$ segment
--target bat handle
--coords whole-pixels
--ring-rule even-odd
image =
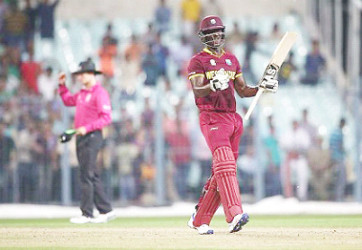
[[[249,119],[251,114],[255,107],[260,97],[263,93],[264,92],[264,88],[259,88],[257,93],[252,102],[250,105],[250,106],[244,118],[244,120],[248,120]]]

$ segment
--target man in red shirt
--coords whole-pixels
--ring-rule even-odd
[[[234,89],[241,98],[255,96],[260,87],[272,92],[276,92],[278,85],[277,80],[272,79],[256,87],[251,87],[246,84],[242,76],[241,68],[237,59],[234,55],[223,50],[225,39],[225,27],[218,16],[207,16],[200,23],[199,35],[202,42],[206,47],[200,52],[192,57],[188,67],[189,79],[193,89],[196,104],[200,112],[199,117],[201,130],[213,155],[212,174],[204,187],[203,192],[196,207],[196,212],[191,217],[188,224],[191,228],[197,229],[200,234],[213,234],[213,230],[209,226],[210,222],[221,202],[223,206],[226,220],[229,224],[229,233],[238,232],[249,220],[248,213],[243,213],[241,202],[238,181],[236,175],[236,160],[238,156],[238,146],[243,130],[243,122],[240,115],[236,113],[236,102],[234,94]]]
[[[112,219],[116,216],[104,191],[100,178],[100,169],[96,166],[97,155],[102,145],[103,139],[101,129],[111,123],[111,107],[108,92],[96,80],[96,74],[102,73],[94,69],[96,68],[92,61],[88,60],[79,64],[79,70],[73,73],[77,76],[77,80],[81,82],[83,87],[77,94],[71,94],[65,85],[65,73],[59,75],[59,93],[63,101],[66,106],[76,106],[75,119],[74,124],[77,136],[76,143],[77,156],[80,167],[81,191],[81,203],[80,208],[82,212],[82,216],[73,218],[70,221],[77,224],[90,223],[99,223],[106,222]],[[95,205],[100,214],[97,218],[93,218],[93,205]]]
[[[33,54],[31,51],[29,54],[29,60],[22,62],[21,67],[21,75],[24,82],[29,89],[33,92],[37,94],[39,93],[38,88],[38,78],[41,72],[41,68],[40,64],[34,61],[33,58]]]

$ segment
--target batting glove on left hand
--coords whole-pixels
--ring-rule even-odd
[[[228,75],[223,68],[216,72],[216,73],[212,80],[210,80],[210,86],[211,90],[215,92],[220,90],[221,91],[227,89],[229,86],[229,81],[230,79]]]
[[[267,79],[269,78],[263,78],[260,84],[259,85],[260,88],[264,88],[267,91],[272,93],[276,93],[278,89],[278,80],[271,78]]]

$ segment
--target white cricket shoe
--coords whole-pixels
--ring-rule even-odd
[[[246,213],[242,213],[244,214],[240,214],[236,215],[231,223],[229,223],[229,232],[232,233],[240,231],[244,225],[248,223],[249,219],[249,215]]]
[[[70,221],[72,223],[77,224],[81,224],[90,223],[92,219],[93,218],[89,217],[82,215],[83,216],[75,217],[71,218]]]
[[[200,235],[213,234],[214,232],[214,230],[213,229],[209,227],[210,226],[206,224],[202,224],[200,227],[196,227],[196,229]]]
[[[192,214],[187,224],[191,229],[196,229],[200,235],[209,234],[213,234],[214,232],[214,230],[213,229],[208,226],[210,225],[204,224],[199,227],[195,227],[193,223],[195,218],[196,212]]]
[[[92,218],[91,221],[93,223],[107,223],[107,222],[116,218],[116,215],[114,211],[113,210],[105,214],[98,214],[100,215],[95,218]]]

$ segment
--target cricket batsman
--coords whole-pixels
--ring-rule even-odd
[[[197,230],[199,234],[211,234],[215,233],[208,225],[221,202],[229,227],[229,233],[238,232],[249,220],[248,214],[243,212],[236,171],[236,160],[238,156],[238,148],[243,129],[243,122],[241,116],[236,113],[236,103],[234,89],[241,98],[255,96],[259,88],[263,88],[267,91],[276,92],[278,87],[278,82],[275,78],[262,79],[261,84],[255,87],[248,86],[243,79],[241,68],[236,57],[223,49],[225,41],[225,27],[219,17],[211,15],[204,18],[200,23],[199,34],[200,40],[206,46],[203,50],[192,57],[188,67],[188,77],[191,83],[199,113],[200,128],[212,153],[213,159],[211,175],[204,187],[202,194],[196,207],[196,211],[189,220],[188,226]]]

